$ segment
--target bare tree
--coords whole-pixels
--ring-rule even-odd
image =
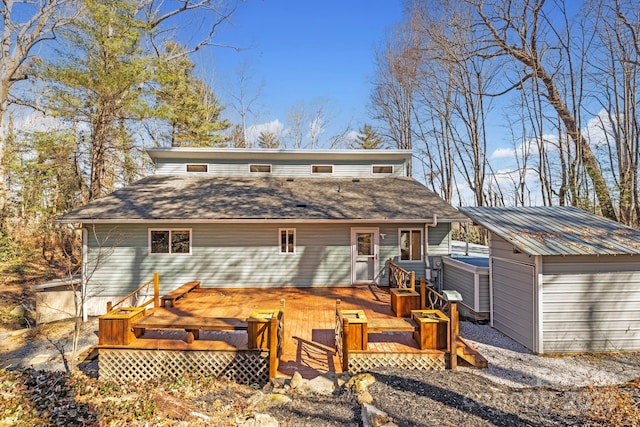
[[[8,112],[12,104],[24,102],[12,96],[12,90],[16,84],[29,78],[30,68],[30,59],[34,59],[33,52],[35,47],[48,40],[55,39],[57,30],[71,21],[75,2],[71,0],[5,0],[0,5],[0,15],[4,18],[0,22],[1,33],[0,46],[0,216],[0,228],[5,228],[5,215],[7,199],[7,190],[6,181],[7,167],[6,162],[8,123]]]
[[[235,74],[237,79],[235,91],[227,91],[232,100],[231,106],[237,113],[240,117],[241,121],[241,126],[245,143],[248,141],[247,137],[248,121],[251,116],[255,116],[254,108],[256,103],[260,98],[264,87],[264,83],[254,84],[254,76],[249,62],[243,62]]]
[[[592,150],[588,140],[583,134],[578,117],[569,107],[558,85],[557,70],[547,57],[551,41],[545,35],[549,30],[549,20],[543,8],[545,0],[524,0],[520,2],[513,2],[506,0],[485,1],[481,0],[466,0],[467,4],[471,5],[477,15],[477,25],[484,30],[478,42],[483,46],[473,54],[491,57],[506,56],[527,70],[526,79],[537,79],[548,103],[556,112],[569,136],[578,149],[581,161],[592,182],[601,213],[607,218],[616,219],[616,215],[608,186],[597,159]],[[514,83],[513,88],[521,86],[523,81]]]

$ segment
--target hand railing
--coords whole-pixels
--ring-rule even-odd
[[[135,290],[130,293],[126,296],[114,304],[111,301],[107,302],[107,313],[108,313],[114,310],[124,302],[141,291],[146,287],[147,289],[147,296],[148,294],[148,288],[153,282],[154,290],[154,297],[142,304],[136,305],[139,307],[145,307],[153,302],[155,308],[159,306],[159,275],[156,271],[152,279],[144,283]]]
[[[415,290],[415,272],[406,270],[401,267],[393,262],[391,257],[388,262],[389,276],[389,286],[392,287],[403,288],[407,288],[413,291]]]

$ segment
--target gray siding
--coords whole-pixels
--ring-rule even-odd
[[[444,262],[443,265],[443,289],[459,291],[463,299],[462,304],[476,311],[474,304],[475,295],[474,284],[474,273],[467,271],[452,263]]]
[[[428,227],[428,252],[429,256],[436,256],[451,255],[451,223],[439,223],[434,227]]]
[[[624,256],[603,256],[595,257],[583,256],[581,257],[544,257],[543,296],[543,352],[603,351],[640,350],[640,270],[640,257]]]
[[[198,159],[186,160],[173,160],[157,159],[156,174],[186,174],[186,164],[190,163],[197,164],[208,164],[208,174],[212,176],[258,176],[262,174],[249,174],[249,164],[272,164],[272,170],[270,176],[303,177],[334,177],[338,178],[353,177],[369,178],[373,177],[406,176],[406,172],[404,162],[400,161],[377,162],[373,163],[369,161],[355,162],[317,162],[285,161],[281,160],[276,162],[256,159],[255,161],[239,161],[227,160],[220,162],[203,161]],[[393,175],[377,174],[372,174],[372,164],[394,165],[394,171]],[[333,165],[333,174],[311,174],[311,166],[316,164]]]
[[[493,282],[493,326],[506,335],[530,349],[534,350],[534,330],[536,326],[534,309],[535,305],[534,286],[534,266],[496,259],[491,259]]]
[[[490,256],[493,257],[513,260],[518,262],[530,264],[534,264],[534,259],[533,257],[523,253],[514,253],[514,247],[512,244],[493,233],[490,233]]]
[[[162,226],[130,225],[111,226],[97,225],[94,232],[89,228],[88,270],[92,271],[97,259],[101,258],[90,279],[90,296],[112,296],[125,295],[152,277],[154,271],[159,271],[162,295],[187,281],[200,280],[203,287],[346,286],[351,284],[351,224],[199,224],[183,225],[167,224]],[[192,251],[190,255],[148,255],[148,228],[192,229]],[[380,269],[378,273],[378,281],[382,286],[388,283],[386,260],[398,255],[398,229],[414,225],[395,225],[359,224],[356,228],[378,227],[381,235],[379,249]],[[296,254],[278,254],[278,228],[296,228]],[[418,277],[424,276],[424,264],[420,264],[422,269],[415,269]],[[97,241],[103,242],[101,250]]]
[[[479,313],[490,311],[489,276],[487,267],[481,268],[462,263],[462,262],[448,258],[444,258],[443,267],[443,289],[448,289],[457,290],[462,295],[463,299],[462,304]],[[478,305],[475,304],[475,282],[477,280],[479,285],[478,300]]]
[[[479,308],[478,312],[490,312],[490,286],[489,273],[485,274],[480,274],[479,277],[480,282],[479,285],[480,293]]]

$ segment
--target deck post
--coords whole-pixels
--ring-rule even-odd
[[[411,271],[410,274],[410,289],[414,291],[415,289],[415,271]]]
[[[426,281],[424,277],[420,279],[420,309],[425,311],[426,307]]]
[[[388,286],[391,287],[392,265],[393,258],[389,258],[388,263]]]
[[[269,378],[271,379],[277,377],[278,365],[278,340],[277,336],[278,326],[279,320],[277,316],[272,316],[269,322]]]
[[[458,301],[450,301],[450,370],[457,370],[457,351],[458,327],[459,314],[458,313]]]
[[[342,330],[343,334],[343,343],[342,347],[343,351],[342,358],[342,372],[348,372],[349,368],[349,344],[348,346],[349,338],[349,318],[342,318],[343,326]]]
[[[158,272],[154,272],[153,280],[154,284],[154,308],[160,307],[159,306],[159,274]]]
[[[113,304],[112,301],[108,301],[107,304],[107,313],[110,313],[108,312],[112,311]]]

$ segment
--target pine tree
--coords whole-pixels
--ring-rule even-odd
[[[260,148],[267,149],[274,149],[279,148],[280,142],[277,137],[275,133],[267,131],[261,131],[258,138],[258,143]]]
[[[358,144],[358,148],[365,149],[377,149],[382,148],[382,139],[378,133],[368,124],[364,124],[363,128],[359,132],[356,143]]]

